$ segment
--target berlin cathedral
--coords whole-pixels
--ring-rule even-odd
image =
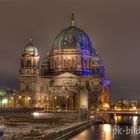
[[[106,76],[105,70],[103,62],[98,53],[95,49],[87,33],[77,27],[74,13],[72,13],[71,18],[71,22],[70,26],[64,29],[58,33],[48,54],[43,60],[42,64],[40,64],[40,56],[39,52],[37,48],[33,43],[31,38],[27,43],[21,56],[19,73],[18,80],[18,93],[17,98],[20,102],[17,103],[17,106],[23,108],[43,108],[47,110],[61,111],[66,110],[70,111],[71,110],[87,109],[88,110],[104,109],[108,109],[109,107],[110,80]]]

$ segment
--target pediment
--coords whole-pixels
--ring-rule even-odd
[[[66,72],[64,73],[63,73],[55,77],[56,78],[77,78],[79,77],[71,73],[67,72]]]

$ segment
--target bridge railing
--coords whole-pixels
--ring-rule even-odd
[[[130,111],[124,110],[126,111],[122,110],[124,111],[118,111],[114,110],[116,111],[112,110],[107,110],[109,111],[98,111],[95,113],[102,114],[136,114],[140,115],[140,111]]]

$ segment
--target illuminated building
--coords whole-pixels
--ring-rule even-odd
[[[22,108],[35,107],[40,108],[44,108],[48,110],[78,110],[81,108],[92,110],[99,109],[109,109],[109,92],[110,80],[106,76],[105,69],[102,60],[97,52],[93,46],[87,34],[76,26],[76,22],[75,20],[74,13],[72,13],[71,21],[71,25],[67,28],[61,31],[56,37],[54,41],[51,49],[48,55],[44,59],[40,69],[40,56],[37,48],[33,44],[31,38],[28,43],[27,43],[21,56],[21,64],[19,74],[18,94],[16,98],[17,102],[17,106]]]

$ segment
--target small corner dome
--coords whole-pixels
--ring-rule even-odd
[[[102,64],[103,63],[102,60],[97,51],[96,50],[95,56],[94,54],[93,60],[95,63]]]
[[[26,45],[24,49],[24,52],[27,53],[38,53],[38,51],[36,47],[35,47],[31,41],[30,39],[29,41]]]
[[[45,57],[43,61],[43,64],[45,64],[49,62],[49,58],[47,57]]]

